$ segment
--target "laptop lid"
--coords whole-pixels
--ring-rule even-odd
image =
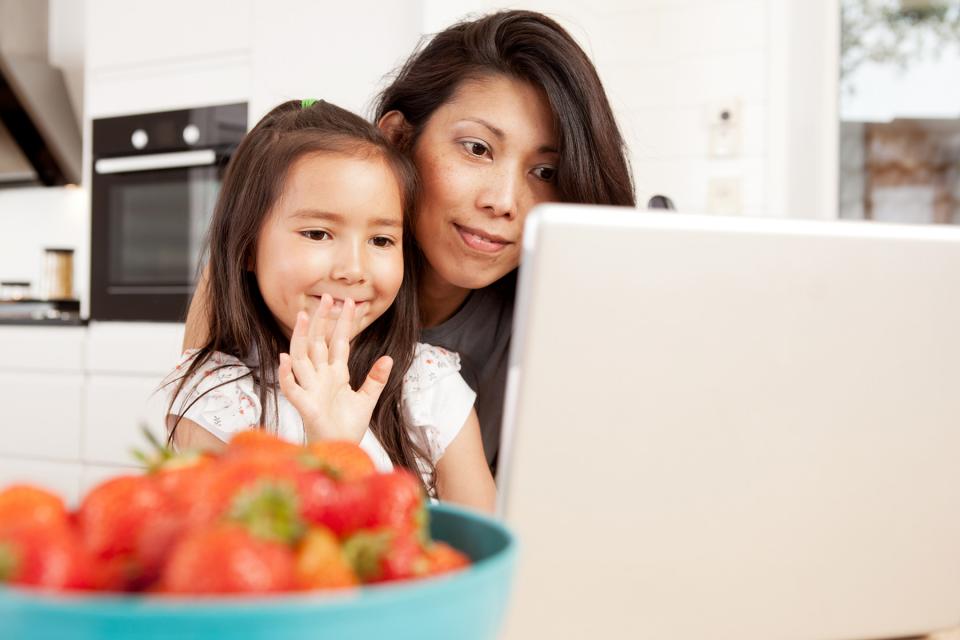
[[[581,205],[545,205],[530,213],[525,231],[501,452],[501,511],[520,537],[521,552],[506,638],[883,638],[918,634],[960,623],[960,228],[693,216]]]

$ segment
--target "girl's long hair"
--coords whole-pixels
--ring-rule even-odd
[[[228,164],[204,248],[208,258],[210,310],[207,317],[209,337],[182,374],[168,383],[177,385],[167,413],[178,416],[169,431],[168,442],[172,442],[177,424],[190,405],[173,407],[184,387],[216,351],[247,361],[256,352],[257,364],[250,372],[256,385],[263,414],[263,428],[275,430],[279,422],[276,380],[280,353],[288,351],[290,343],[262,298],[254,273],[247,268],[253,261],[260,229],[282,191],[291,166],[306,154],[325,153],[384,158],[397,178],[403,197],[404,228],[403,233],[404,277],[394,304],[352,341],[349,362],[351,385],[357,389],[378,357],[389,355],[394,361],[392,372],[375,408],[370,427],[394,464],[413,470],[419,478],[420,465],[426,465],[431,478],[435,471],[429,457],[411,435],[401,410],[402,378],[411,364],[419,331],[415,258],[410,221],[419,183],[412,162],[396,150],[372,124],[345,110],[325,102],[288,101],[274,108],[246,135]]]
[[[454,25],[437,34],[409,58],[376,101],[375,116],[378,122],[387,112],[399,111],[410,126],[400,140],[400,147],[410,153],[433,112],[452,98],[463,81],[498,74],[523,80],[545,91],[559,134],[559,163],[556,176],[559,200],[569,202],[634,206],[635,200],[631,172],[623,139],[594,65],[566,30],[548,16],[532,11],[513,10],[500,12]]]

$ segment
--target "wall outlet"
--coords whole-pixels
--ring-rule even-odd
[[[739,215],[743,210],[741,181],[740,177],[716,177],[709,179],[707,193],[707,211],[712,214],[729,215]]]
[[[741,152],[742,126],[740,99],[733,99],[712,104],[709,108],[708,116],[709,136],[708,156],[715,158],[727,158],[739,156]]]

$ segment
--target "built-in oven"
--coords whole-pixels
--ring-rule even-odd
[[[90,318],[96,320],[182,321],[195,284],[202,247],[227,161],[247,130],[247,108],[246,103],[97,119],[93,123],[93,141]]]

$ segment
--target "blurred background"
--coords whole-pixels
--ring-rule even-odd
[[[400,0],[395,2],[298,0],[0,0],[0,400],[5,408],[4,437],[0,439],[0,481],[37,475],[70,494],[129,461],[128,446],[142,442],[134,426],[145,420],[144,403],[179,352],[183,305],[191,289],[202,232],[218,187],[218,164],[244,130],[278,102],[293,98],[323,98],[365,115],[390,74],[423,39],[462,18],[502,8],[527,8],[547,13],[567,28],[595,61],[629,146],[639,204],[664,195],[681,211],[726,215],[861,219],[926,224],[959,222],[960,169],[960,0],[545,0],[502,4],[484,0]],[[156,168],[157,150],[188,154],[191,164],[172,172]]]

